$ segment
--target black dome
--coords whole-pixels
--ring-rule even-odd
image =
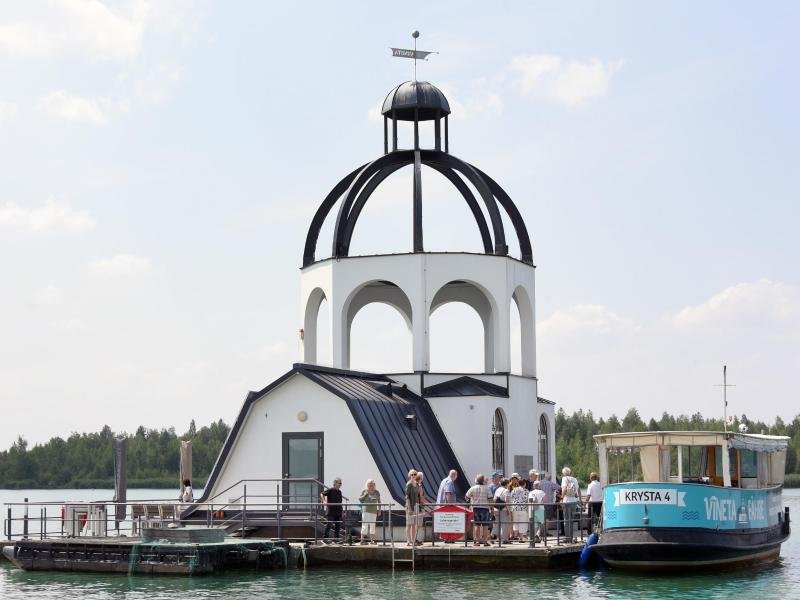
[[[406,81],[391,90],[384,101],[382,108],[382,114],[391,118],[393,113],[398,120],[414,121],[414,111],[418,108],[418,121],[432,120],[450,114],[450,106],[444,94],[435,86],[428,82],[420,81],[416,82]]]

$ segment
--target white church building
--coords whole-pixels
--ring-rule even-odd
[[[449,103],[440,90],[427,82],[404,82],[389,92],[384,102],[384,154],[354,170],[337,183],[320,204],[307,233],[300,278],[303,361],[260,391],[249,392],[210,476],[201,501],[221,497],[239,497],[246,483],[249,497],[269,495],[317,500],[318,486],[285,480],[305,477],[330,484],[333,477],[342,477],[344,496],[356,499],[367,477],[375,479],[384,501],[403,503],[407,471],[412,468],[424,471],[426,496],[434,499],[439,481],[453,468],[459,470],[458,493],[461,498],[477,473],[527,471],[532,468],[553,473],[555,468],[554,403],[537,396],[534,269],[530,239],[523,218],[507,193],[488,174],[449,153]],[[351,257],[350,244],[358,218],[374,191],[388,176],[407,165],[413,168],[413,252]],[[385,303],[400,312],[412,337],[411,373],[368,373],[350,370],[350,334],[355,315],[370,303]],[[483,252],[425,252],[422,236],[422,168],[436,170],[456,188],[474,216],[482,240]],[[483,324],[484,365],[482,372],[467,374],[430,371],[429,318],[441,305],[461,301],[476,310]],[[521,373],[511,374],[511,301],[519,312]],[[398,149],[398,127],[403,121],[413,125],[413,149]],[[324,223],[333,223],[333,240],[330,256],[317,246]],[[318,365],[318,338],[328,340],[331,366]],[[434,148],[420,148],[420,126],[433,126]],[[509,256],[506,235],[516,235],[521,256]],[[318,320],[327,323],[330,330],[318,336]],[[513,225],[513,232],[504,229],[504,218]],[[322,306],[328,313],[325,319],[318,319]]]

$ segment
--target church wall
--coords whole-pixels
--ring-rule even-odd
[[[345,402],[301,375],[297,374],[252,404],[215,486],[212,495],[242,479],[282,478],[282,432],[324,432],[324,483],[329,486],[337,475],[343,479],[342,493],[355,503],[367,477],[374,479],[384,501],[392,501],[368,448]],[[276,483],[263,483],[249,482],[247,489],[248,496],[260,494],[276,495]],[[238,487],[224,494],[224,500],[241,496],[242,490]],[[301,423],[297,417],[300,411],[307,413],[307,420]]]

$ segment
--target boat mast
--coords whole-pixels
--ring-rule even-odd
[[[735,387],[735,384],[727,384],[727,366],[723,365],[723,385],[716,384],[715,387],[723,387],[723,423],[724,431],[727,435],[727,424],[728,420],[727,415],[727,387]]]

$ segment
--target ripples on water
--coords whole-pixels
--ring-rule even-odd
[[[365,598],[414,600],[427,598],[442,600],[515,598],[556,599],[566,598],[653,599],[671,598],[709,599],[745,596],[748,600],[789,599],[800,598],[800,532],[796,532],[782,548],[780,562],[774,567],[745,571],[741,570],[705,575],[679,576],[650,576],[611,571],[590,571],[580,574],[569,572],[543,572],[419,571],[415,574],[377,569],[347,569],[291,570],[265,573],[239,573],[215,577],[183,578],[28,572],[14,568],[6,561],[0,562],[0,597],[4,600],[41,600],[78,598],[82,600],[175,598],[197,600],[208,598],[262,598],[296,600]],[[790,490],[784,493],[784,504],[789,504],[792,516],[800,515],[800,490]]]

